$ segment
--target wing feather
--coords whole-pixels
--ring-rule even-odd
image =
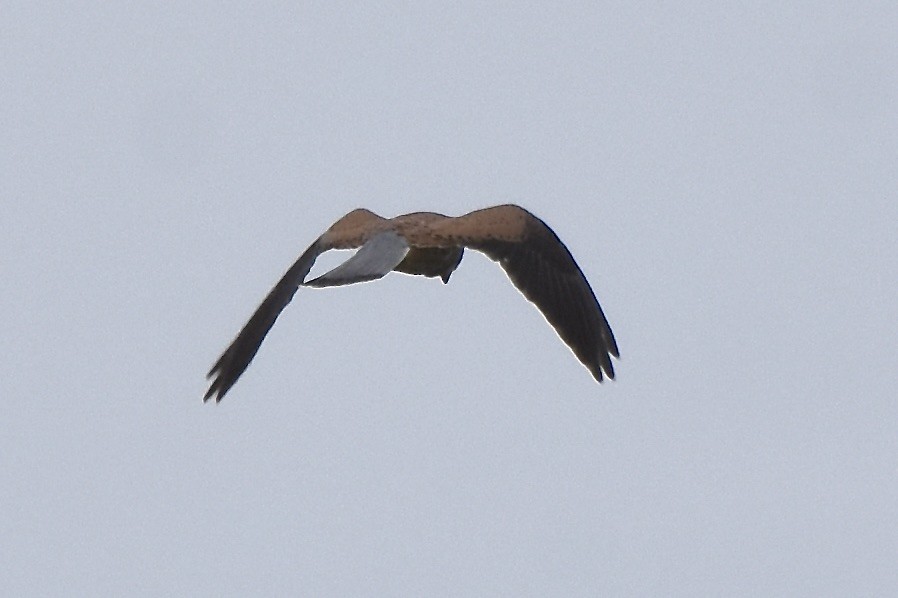
[[[317,258],[324,250],[319,239],[308,248],[287,271],[280,280],[272,289],[231,344],[223,353],[207,374],[207,378],[214,378],[204,397],[204,402],[213,397],[219,402],[242,374],[253,359],[265,337],[284,308],[290,303],[298,288],[308,274]]]
[[[465,246],[482,252],[500,264],[516,287],[537,307],[563,340],[599,382],[605,377],[615,378],[611,357],[619,357],[619,350],[610,327],[590,285],[568,249],[550,227],[530,213],[518,208],[528,216],[516,239],[512,235],[490,234],[487,226],[481,234],[466,235],[459,239]]]

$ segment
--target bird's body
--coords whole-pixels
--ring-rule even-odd
[[[281,310],[290,302],[299,286],[326,287],[376,280],[392,271],[441,278],[445,284],[461,261],[465,248],[481,251],[501,265],[517,288],[536,305],[562,338],[598,381],[615,377],[610,356],[620,356],[615,339],[591,288],[567,248],[546,224],[524,209],[514,205],[502,205],[475,211],[458,217],[452,217],[430,212],[417,212],[386,219],[366,209],[356,209],[339,219],[306,250],[275,286],[209,373],[214,378],[203,400],[215,397],[219,402],[250,363]],[[331,249],[359,249],[350,259],[320,277],[309,281],[305,279],[318,255]]]

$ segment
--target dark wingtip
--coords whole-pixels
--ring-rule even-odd
[[[208,402],[216,393],[218,390],[218,380],[213,381],[203,398],[204,403]],[[221,401],[221,393],[216,399],[216,403]]]
[[[229,384],[224,383],[221,371],[221,364],[223,358],[217,362],[205,377],[210,378],[214,377],[210,385],[203,398],[204,404],[214,397],[216,404],[220,402],[233,383]]]
[[[216,388],[214,383],[213,383],[204,395],[203,400],[204,403],[208,402],[209,400],[215,393]]]
[[[220,403],[223,398],[227,392],[230,387],[224,387],[218,384],[218,381],[215,381],[210,387],[206,393],[203,398],[204,403],[208,402],[210,399],[214,397],[216,403]]]

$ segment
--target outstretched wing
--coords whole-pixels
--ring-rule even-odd
[[[337,286],[370,281],[381,278],[393,270],[405,257],[409,250],[409,245],[402,237],[389,229],[373,236],[349,259],[323,275],[310,281],[303,283],[303,286],[318,287]]]
[[[613,380],[614,372],[610,356],[619,357],[619,351],[611,329],[590,285],[568,249],[549,226],[521,207],[508,205],[478,211],[461,217],[447,227],[457,241],[472,249],[480,251],[499,263],[522,294],[536,306],[578,358],[589,370],[598,382],[603,380],[603,374]]]
[[[298,288],[311,269],[316,259],[324,250],[319,239],[308,248],[296,261],[273,288],[231,344],[220,357],[208,373],[207,378],[214,378],[204,397],[204,403],[214,396],[218,403],[246,369],[256,354],[262,342],[283,309],[290,303]]]

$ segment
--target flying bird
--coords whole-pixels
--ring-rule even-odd
[[[290,302],[300,286],[327,287],[377,280],[392,271],[429,277],[440,277],[445,284],[461,261],[465,249],[478,250],[500,264],[519,291],[534,304],[597,381],[601,382],[604,376],[615,378],[610,356],[619,357],[619,350],[609,325],[591,287],[567,248],[549,226],[528,211],[516,205],[500,205],[479,210],[457,217],[428,212],[418,212],[387,219],[365,209],[353,210],[338,220],[301,255],[272,289],[243,328],[206,375],[213,380],[203,399],[220,401],[247,368],[280,313]],[[309,281],[305,280],[318,256],[328,250],[359,249],[348,260],[323,275]]]

